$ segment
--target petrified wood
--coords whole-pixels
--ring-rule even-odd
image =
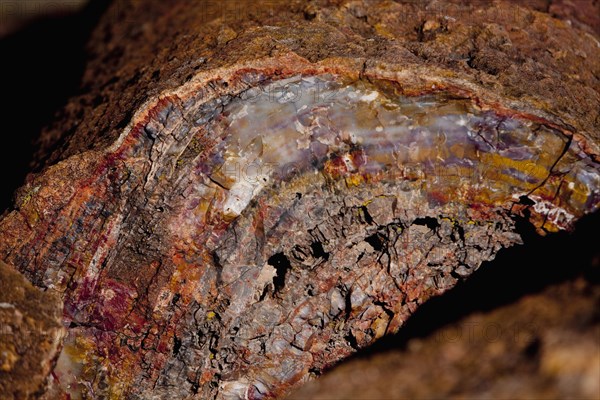
[[[48,396],[133,398],[264,398],[281,396],[330,365],[396,330],[421,303],[455,285],[503,248],[520,242],[515,219],[527,220],[543,234],[570,228],[578,218],[599,208],[600,175],[598,146],[600,47],[596,33],[511,3],[466,5],[461,2],[240,2],[117,2],[107,13],[89,44],[93,54],[84,77],[83,94],[73,99],[41,137],[40,170],[19,190],[14,209],[0,220],[0,256],[38,286],[60,293],[64,301],[64,323],[69,329]]]

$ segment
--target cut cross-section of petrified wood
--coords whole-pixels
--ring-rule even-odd
[[[596,37],[541,14],[505,4],[486,6],[468,18],[457,4],[445,5],[432,20],[424,4],[370,3],[301,3],[273,2],[236,8],[204,20],[221,5],[183,2],[124,6],[125,22],[112,25],[116,10],[109,12],[91,46],[107,56],[91,61],[85,80],[94,99],[85,94],[69,103],[62,123],[44,134],[49,144],[60,144],[41,173],[31,177],[19,193],[14,210],[1,220],[0,255],[37,285],[62,293],[68,334],[55,371],[51,396],[66,393],[74,397],[255,399],[285,395],[289,389],[386,334],[393,333],[423,301],[450,288],[504,248],[520,242],[514,219],[530,221],[541,233],[570,228],[578,218],[599,208],[600,184],[597,137],[599,48]],[[573,51],[586,52],[588,61],[575,79],[567,61]],[[549,37],[556,39],[549,56],[533,52]],[[551,89],[531,79],[540,72]],[[493,25],[493,10],[506,12]],[[418,22],[408,30],[407,12]],[[561,90],[585,98],[560,97]]]

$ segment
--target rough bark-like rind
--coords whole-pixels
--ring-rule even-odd
[[[479,2],[472,4],[437,2],[310,2],[266,1],[261,3],[204,1],[196,2],[118,2],[110,9],[90,42],[92,56],[83,81],[86,94],[72,100],[53,128],[46,131],[42,139],[49,144],[61,139],[62,147],[50,159],[55,161],[86,150],[104,148],[114,142],[142,104],[152,103],[163,92],[183,85],[198,73],[280,54],[293,53],[312,62],[360,69],[364,75],[380,74],[381,69],[393,77],[399,73],[404,85],[422,86],[436,82],[475,90],[477,94],[515,109],[533,112],[594,141],[598,140],[600,85],[599,38],[592,33],[572,28],[568,23],[522,6],[501,3]],[[597,145],[590,143],[592,153],[598,154]]]
[[[4,263],[0,261],[0,399],[13,400],[35,398],[44,392],[48,376],[52,370],[61,348],[61,344],[66,332],[62,325],[62,305],[58,295],[52,292],[43,292],[29,283],[20,273]]]
[[[599,45],[596,37],[543,14],[501,3],[473,8],[459,5],[339,2],[197,3],[182,2],[116,3],[99,27],[90,45],[95,54],[83,79],[87,93],[73,100],[43,138],[47,148],[60,143],[44,170],[20,189],[15,211],[3,217],[0,253],[35,283],[63,292],[70,335],[60,363],[63,382],[76,378],[89,385],[72,390],[114,395],[180,397],[196,394],[201,398],[279,395],[321,369],[398,327],[423,300],[448,288],[501,248],[519,242],[511,216],[527,214],[540,230],[559,230],[598,206],[598,181],[582,181],[574,171],[597,171]],[[393,94],[416,98],[427,93],[466,101],[475,110],[533,125],[554,139],[539,149],[553,161],[520,172],[534,180],[513,190],[505,179],[498,197],[481,196],[477,189],[463,193],[446,183],[437,191],[427,176],[401,171],[380,182],[324,166],[317,180],[291,176],[283,191],[276,185],[262,192],[235,221],[200,210],[194,189],[201,162],[219,138],[208,133],[226,102],[242,98],[245,91],[294,76],[332,76],[334,80],[389,86]],[[407,197],[404,193],[419,193],[423,188],[436,199]],[[194,226],[194,212],[209,216]],[[518,198],[534,198],[535,207]]]

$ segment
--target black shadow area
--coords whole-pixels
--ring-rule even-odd
[[[66,102],[69,97],[77,94],[85,64],[86,56],[85,45],[93,28],[107,7],[109,2],[93,1],[80,12],[73,14],[50,17],[33,21],[19,30],[0,40],[0,83],[2,103],[0,110],[2,146],[2,157],[0,157],[0,214],[11,206],[14,191],[23,184],[30,167],[34,151],[33,141],[37,138],[42,128],[50,122],[53,116]]]

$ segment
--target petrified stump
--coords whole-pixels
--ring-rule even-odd
[[[507,3],[466,6],[461,3],[331,2],[176,2],[117,2],[104,18],[90,44],[93,54],[83,82],[85,93],[71,101],[54,125],[42,134],[42,152],[47,154],[42,172],[31,176],[18,194],[14,210],[0,220],[0,255],[36,285],[62,293],[68,335],[54,374],[52,395],[138,398],[262,398],[280,396],[337,361],[393,331],[425,300],[453,286],[502,248],[521,242],[514,219],[526,219],[542,233],[570,228],[576,219],[599,208],[600,175],[598,142],[600,47],[596,35],[540,13]]]

